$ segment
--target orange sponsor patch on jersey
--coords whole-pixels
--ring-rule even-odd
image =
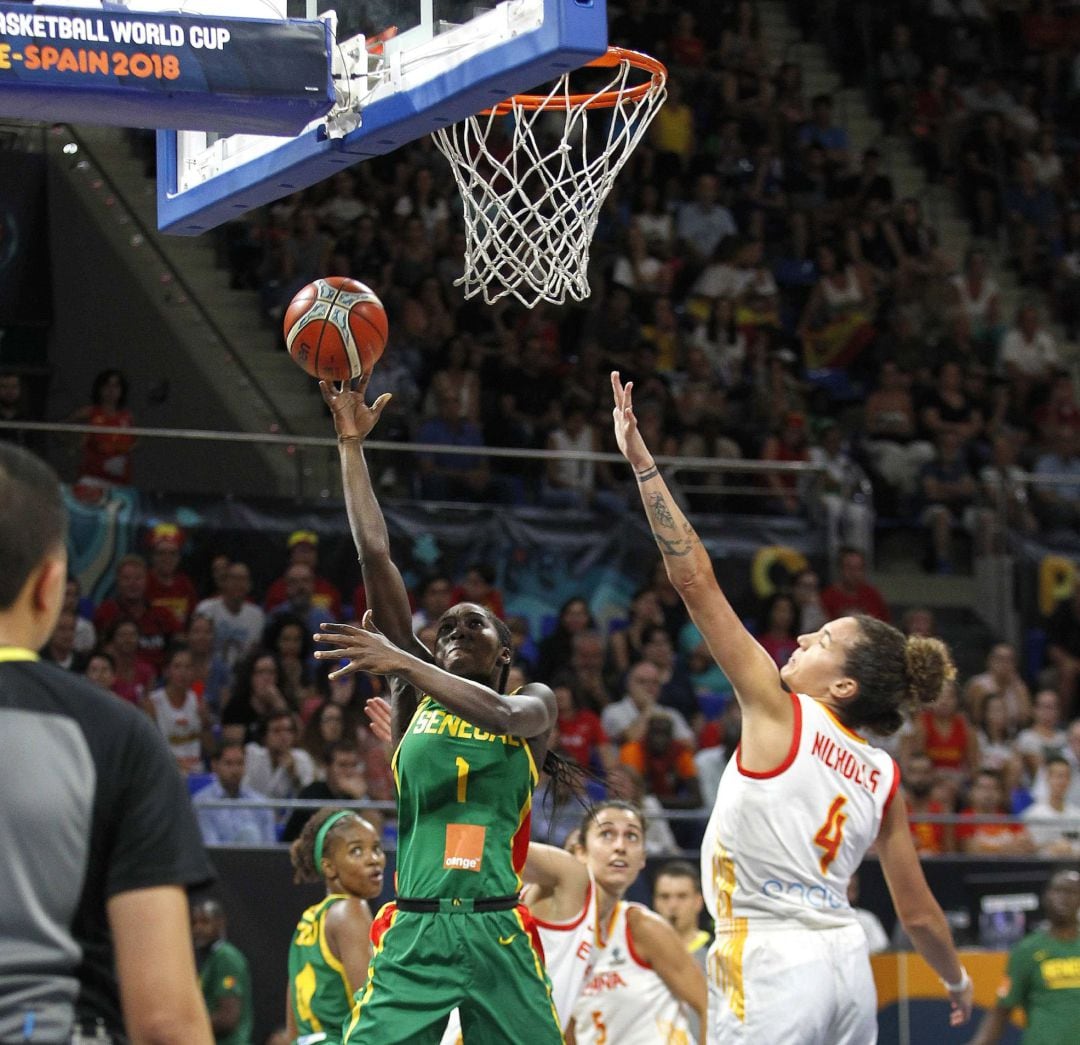
[[[447,826],[443,869],[466,870],[476,872],[481,871],[486,830],[484,826],[452,823]]]

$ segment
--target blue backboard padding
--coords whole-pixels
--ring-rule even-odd
[[[253,209],[328,178],[342,168],[391,151],[440,127],[456,122],[510,96],[532,88],[605,53],[607,46],[607,18],[605,1],[549,0],[542,26],[480,56],[465,61],[406,93],[391,95],[363,109],[362,126],[338,140],[328,139],[321,128],[282,144],[279,148],[196,186],[181,194],[176,193],[176,132],[158,132],[158,225],[163,231],[193,236]]]
[[[329,24],[319,20],[213,18],[191,15],[50,7],[36,9],[0,2],[0,115],[32,120],[275,135],[295,135],[331,109],[334,99],[329,57],[333,42]]]

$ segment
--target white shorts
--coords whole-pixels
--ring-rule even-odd
[[[707,962],[709,977],[708,1045],[873,1045],[877,1042],[876,992],[871,970],[865,933],[859,924],[826,930],[748,928],[739,963],[732,948],[720,937],[711,945]]]

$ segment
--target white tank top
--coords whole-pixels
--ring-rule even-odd
[[[741,770],[738,751],[725,768],[702,844],[702,879],[707,907],[716,924],[717,949],[743,937],[748,927],[826,929],[854,924],[855,917],[847,899],[847,884],[877,836],[883,816],[899,785],[899,771],[892,757],[845,727],[825,706],[805,695],[791,695],[795,714],[793,742],[787,758],[775,771],[762,774]]]
[[[181,708],[175,708],[170,702],[163,687],[150,693],[149,698],[154,711],[157,724],[177,761],[183,764],[193,764],[198,762],[201,754],[201,723],[198,698],[195,692],[189,689]]]
[[[593,967],[598,928],[597,891],[590,873],[588,892],[583,909],[573,921],[562,923],[551,923],[535,918],[543,946],[548,974],[552,984],[552,997],[562,1028],[566,1028],[573,1014],[574,1006]]]
[[[616,905],[606,939],[595,954],[592,972],[574,1008],[576,1043],[582,1045],[691,1045],[690,1026],[687,1009],[670,991],[659,975],[635,953],[627,919],[628,910],[641,905],[621,901]]]
[[[979,295],[974,297],[969,288],[968,281],[962,273],[953,277],[952,284],[958,293],[961,309],[973,323],[981,322],[984,318],[994,297],[998,291],[997,283],[992,279],[984,277]]]
[[[561,459],[555,462],[555,471],[560,483],[564,486],[580,490],[593,490],[595,466],[591,460],[579,459]],[[550,434],[551,448],[560,452],[571,451],[589,452],[594,450],[593,429],[587,424],[576,437],[570,437],[563,429],[557,429]]]
[[[831,310],[840,310],[862,303],[863,295],[856,271],[849,266],[845,272],[845,282],[839,286],[835,285],[829,278],[822,280],[821,286],[826,303]]]
[[[552,1000],[564,1031],[574,1013],[574,1006],[592,969],[598,930],[597,891],[590,873],[587,896],[583,908],[575,919],[564,923],[551,923],[535,918],[544,952],[546,968],[552,985]],[[456,1008],[451,1014],[440,1045],[457,1045],[461,1042],[459,1013]]]

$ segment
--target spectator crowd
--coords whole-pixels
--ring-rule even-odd
[[[392,801],[389,752],[370,730],[362,708],[369,697],[383,692],[383,680],[358,673],[331,681],[312,655],[311,635],[323,619],[352,620],[365,605],[362,586],[348,597],[318,571],[318,538],[310,530],[295,531],[284,544],[281,576],[256,601],[248,564],[216,557],[203,584],[183,572],[184,533],[174,524],[160,523],[148,530],[149,560],[131,553],[118,562],[114,595],[92,607],[70,581],[65,608],[42,655],[143,709],[155,721],[189,782],[206,842],[218,844],[269,844],[297,837],[312,810],[272,806],[275,799]],[[412,592],[416,633],[430,648],[440,614],[462,599],[481,603],[507,619],[515,652],[509,688],[537,679],[552,685],[559,706],[554,748],[585,772],[586,790],[635,798],[650,812],[649,852],[662,856],[696,848],[723,771],[740,739],[740,715],[730,682],[717,667],[659,564],[620,614],[599,625],[584,594],[567,600],[536,633],[525,618],[509,613],[487,567],[474,564],[460,578],[432,572]],[[924,856],[951,852],[1080,856],[1080,589],[1061,603],[1048,625],[1046,657],[1032,678],[1024,678],[1015,648],[1001,641],[987,651],[985,669],[948,687],[934,706],[910,721],[894,738],[866,738],[889,748],[902,767],[904,787],[913,814],[1022,815],[1013,823],[911,824],[917,847]],[[764,649],[782,666],[798,646],[798,637],[837,617],[859,612],[891,620],[893,610],[867,577],[865,556],[857,548],[843,547],[832,583],[824,585],[815,570],[803,569],[766,600],[743,611]],[[579,819],[584,796],[543,781],[534,805],[533,836],[560,844]],[[909,633],[936,635],[934,614],[918,607],[904,614],[900,625]],[[265,799],[262,807],[229,800]]]

